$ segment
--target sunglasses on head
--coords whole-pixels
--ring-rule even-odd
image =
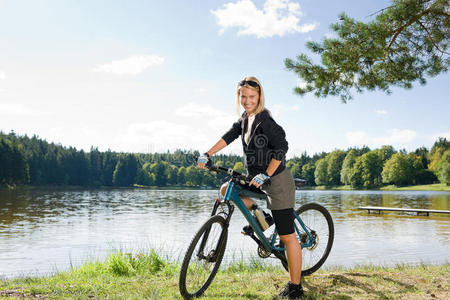
[[[249,80],[247,81],[248,80],[243,80],[238,83],[240,87],[241,86],[248,85],[252,87],[257,88],[259,87],[259,84],[257,82]]]

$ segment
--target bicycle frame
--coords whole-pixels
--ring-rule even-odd
[[[262,244],[267,251],[274,252],[284,252],[286,248],[282,247],[276,247],[275,244],[277,233],[276,228],[271,236],[271,240],[269,241],[262,231],[260,226],[252,215],[239,195],[241,188],[232,180],[230,180],[224,197],[224,201],[227,202],[231,201],[237,206],[251,226]],[[301,248],[310,247],[315,243],[315,238],[307,228],[304,223],[294,210],[294,215],[301,227],[308,237],[307,242],[301,245]],[[296,232],[298,236],[302,236],[300,230],[294,222],[294,227]],[[231,217],[232,210],[229,217]],[[213,212],[215,214],[215,208]]]
[[[228,182],[228,186],[223,197],[217,198],[212,209],[211,216],[200,228],[192,240],[187,250],[181,267],[179,285],[181,295],[186,299],[201,296],[211,283],[218,271],[224,255],[228,238],[228,229],[236,205],[250,225],[244,227],[243,234],[252,238],[258,244],[257,253],[262,258],[274,257],[279,259],[285,270],[289,270],[288,262],[283,241],[277,241],[278,233],[275,226],[270,236],[266,237],[257,219],[250,209],[246,207],[244,200],[239,196],[246,187],[241,185],[251,182],[249,176],[231,169],[209,163],[205,165],[212,172],[227,173],[231,178]],[[302,266],[301,275],[306,276],[312,274],[321,267],[329,255],[334,240],[334,229],[332,217],[326,208],[316,203],[307,203],[294,212],[294,231],[302,248],[307,248],[307,252],[315,255],[306,255],[306,262]],[[319,236],[325,236],[323,247],[318,248],[319,242]],[[320,250],[318,255],[314,252],[316,248]],[[202,268],[204,272],[198,272],[198,268]],[[302,217],[309,226],[305,225]],[[322,222],[326,227],[322,229]],[[319,218],[317,223],[315,218]]]

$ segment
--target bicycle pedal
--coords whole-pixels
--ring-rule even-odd
[[[249,225],[245,226],[244,226],[242,230],[244,231],[240,232],[244,235],[249,235],[253,234],[253,228]]]

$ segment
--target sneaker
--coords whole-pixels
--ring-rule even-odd
[[[302,299],[304,295],[303,289],[301,285],[302,284],[297,285],[293,284],[289,281],[284,288],[278,295],[273,298],[273,300],[278,299]]]

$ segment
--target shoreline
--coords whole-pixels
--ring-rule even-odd
[[[4,185],[0,185],[0,191],[7,190],[96,190],[119,189],[138,189],[161,190],[215,190],[220,187],[204,186],[184,186],[180,185],[158,186],[150,186],[138,185],[136,184],[132,186],[85,186],[63,185],[65,186],[57,185]],[[310,190],[333,191],[427,191],[446,192],[450,192],[450,186],[440,183],[433,184],[401,186],[390,185],[366,189],[364,188],[354,188],[348,185],[330,186],[304,186],[296,189],[299,190]]]
[[[79,299],[104,298],[163,299],[182,299],[179,293],[178,284],[180,264],[167,261],[160,257],[153,249],[147,254],[115,253],[102,262],[97,261],[89,262],[65,272],[60,272],[53,275],[0,280],[0,297],[24,298]],[[307,277],[303,277],[302,284],[308,299],[418,299],[430,298],[448,299],[450,295],[450,264],[399,264],[393,267],[369,265],[353,267],[326,267]],[[237,262],[220,269],[215,279],[202,298],[207,299],[234,299],[238,298],[259,299],[271,299],[289,279],[288,273],[280,266],[271,266],[258,258],[247,263]]]
[[[362,188],[353,188],[350,186],[345,185],[341,186],[305,186],[299,189],[304,190],[335,190],[340,191],[338,190],[347,191],[439,191],[450,192],[450,186],[443,184],[429,184],[427,185],[400,186],[390,185],[384,186],[366,189]]]
[[[130,186],[76,186],[68,185],[64,186],[54,185],[39,185],[41,186],[23,185],[8,186],[0,185],[0,191],[9,190],[98,190],[121,189],[139,189],[162,190],[215,190],[219,188],[215,188],[211,187],[207,188],[202,188],[199,186],[166,186],[162,187],[154,186],[142,186],[138,185]]]
[[[71,186],[45,185],[41,186],[21,185],[0,185],[0,191],[9,190],[96,190],[119,189],[140,189],[163,190],[216,190],[220,187],[186,186],[175,185],[158,187],[159,186],[149,186],[135,185],[126,187],[122,186]],[[450,186],[443,184],[429,184],[427,185],[422,185],[404,186],[398,187],[394,185],[390,185],[368,189],[360,188],[353,188],[347,185],[341,186],[304,186],[296,190],[321,190],[328,191],[326,190],[335,191],[433,191],[450,192]]]

